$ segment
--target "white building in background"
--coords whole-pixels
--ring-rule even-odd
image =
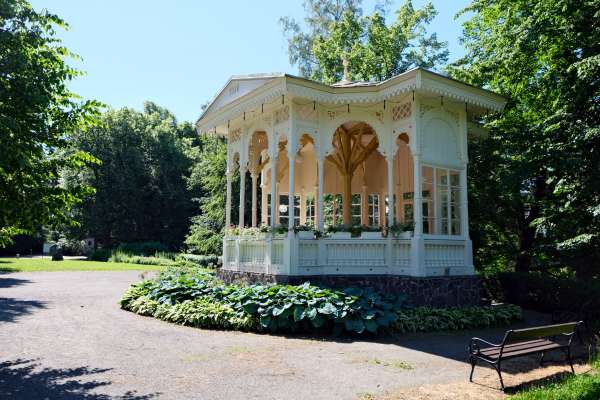
[[[420,277],[473,275],[471,242],[468,233],[467,172],[469,138],[483,133],[475,122],[483,113],[502,111],[507,100],[496,94],[417,67],[383,82],[341,82],[331,86],[284,74],[261,74],[232,77],[196,123],[200,134],[214,134],[227,138],[227,195],[226,224],[244,228],[270,226],[270,233],[247,229],[229,231],[224,240],[223,271],[271,276],[390,275]],[[369,226],[350,232],[338,232],[319,236],[327,226]],[[239,169],[241,191],[232,194],[232,178]],[[251,188],[251,199],[245,198],[247,180]],[[239,219],[231,221],[233,207],[238,210]],[[313,226],[317,235],[312,230],[295,232]]]

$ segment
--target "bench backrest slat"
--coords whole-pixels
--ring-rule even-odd
[[[579,322],[573,322],[571,323],[567,323],[537,327],[514,330],[508,331],[505,337],[504,342],[505,344],[528,340],[531,340],[553,336],[561,334],[574,334],[578,326]]]

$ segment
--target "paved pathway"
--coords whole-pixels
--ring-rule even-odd
[[[388,341],[334,340],[203,330],[178,326],[120,310],[117,302],[129,284],[140,279],[140,272],[67,272],[13,273],[0,275],[0,398],[33,399],[148,399],[355,399],[414,389],[421,386],[465,382],[469,368],[464,360],[466,340],[474,333],[410,335]],[[494,374],[483,368],[478,373],[493,384]],[[498,335],[500,330],[484,332],[486,337]]]

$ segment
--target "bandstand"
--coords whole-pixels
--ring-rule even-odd
[[[469,141],[486,133],[477,122],[485,113],[502,111],[506,100],[495,93],[463,83],[424,69],[416,68],[382,82],[343,82],[327,85],[284,74],[262,74],[232,77],[196,123],[200,134],[215,134],[227,138],[227,170],[226,225],[242,229],[227,229],[223,245],[223,272],[225,276],[252,276],[274,281],[289,281],[296,277],[376,277],[380,280],[395,277],[463,277],[473,275],[472,248],[468,231],[467,170]],[[238,190],[233,194],[233,175],[239,177]],[[250,199],[246,198],[246,185],[251,185]]]

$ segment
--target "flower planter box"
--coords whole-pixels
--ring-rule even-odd
[[[314,239],[314,232],[312,231],[298,231],[297,233],[297,237],[300,239]]]
[[[404,232],[400,232],[398,236],[399,239],[408,239],[412,238],[413,234],[413,231],[402,231]]]
[[[331,237],[333,238],[331,239],[351,239],[351,232],[333,232]]]
[[[361,232],[361,238],[366,239],[378,239],[382,238],[382,233],[379,231],[374,231],[370,232]]]

